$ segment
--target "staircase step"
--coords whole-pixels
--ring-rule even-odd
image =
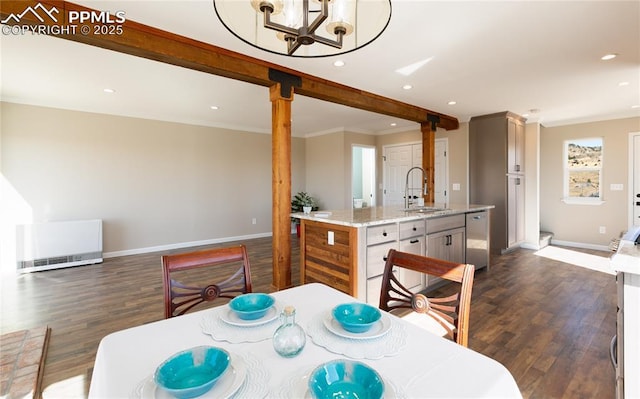
[[[539,238],[539,247],[542,248],[546,247],[546,246],[550,245],[552,237],[553,237],[553,233],[549,232],[540,231]]]

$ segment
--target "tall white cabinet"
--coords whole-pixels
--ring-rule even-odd
[[[495,209],[491,212],[491,249],[495,252],[503,252],[517,247],[524,241],[525,235],[524,217],[525,213],[524,144],[525,118],[511,112],[501,112],[501,113],[472,117],[469,124],[469,180],[470,200],[471,204],[488,204],[495,205]]]
[[[640,297],[640,246],[634,243],[635,238],[640,230],[640,226],[633,230],[635,236],[628,241],[624,239],[620,242],[619,248],[612,258],[611,262],[613,269],[617,272],[618,296],[617,323],[617,349],[615,354],[613,346],[611,355],[614,359],[616,372],[616,399],[633,399],[640,398],[640,348]]]

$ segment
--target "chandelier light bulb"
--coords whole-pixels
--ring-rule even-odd
[[[250,0],[251,5],[256,12],[262,13],[268,9],[272,10],[270,15],[275,15],[279,14],[282,10],[283,6],[282,0]]]
[[[303,14],[302,5],[294,0],[284,0],[282,13],[284,17],[284,25],[296,29],[303,25]]]

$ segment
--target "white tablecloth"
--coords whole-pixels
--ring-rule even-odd
[[[323,346],[316,345],[312,337],[308,336],[305,348],[296,358],[282,358],[274,351],[270,337],[256,342],[232,343],[226,340],[214,340],[212,335],[203,333],[202,322],[214,312],[221,312],[226,305],[219,307],[152,323],[113,333],[103,338],[98,349],[89,394],[89,398],[118,398],[139,397],[141,385],[152,375],[158,364],[176,352],[199,345],[211,345],[221,347],[245,360],[251,384],[258,385],[239,391],[235,397],[243,396],[293,397],[292,386],[314,367],[329,360],[348,357],[336,350],[332,351]],[[512,376],[506,368],[492,359],[440,337],[428,333],[394,316],[388,315],[403,331],[402,343],[393,342],[399,347],[376,359],[368,359],[366,354],[358,359],[377,370],[383,378],[393,386],[398,397],[417,398],[427,397],[434,398],[452,397],[465,398],[521,398],[521,394]],[[327,311],[339,303],[353,302],[354,298],[322,284],[309,284],[273,293],[279,305],[293,305],[296,309],[296,321],[308,331],[319,318],[326,317]],[[275,320],[272,324],[274,331],[280,324]],[[256,372],[256,368],[264,368],[265,372]]]

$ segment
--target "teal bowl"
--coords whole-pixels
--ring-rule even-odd
[[[377,372],[365,364],[360,362],[348,360],[334,360],[319,366],[311,373],[308,383],[309,392],[314,399],[332,399],[336,398],[355,399],[379,399],[383,397],[384,391],[384,382]]]
[[[347,303],[336,306],[332,312],[334,319],[337,320],[344,330],[354,333],[362,333],[368,331],[381,318],[381,314],[378,308],[372,306],[364,303]]]
[[[241,320],[255,320],[264,317],[267,312],[275,303],[275,299],[270,295],[262,293],[251,293],[240,295],[234,298],[229,302],[229,306],[237,315]]]
[[[230,363],[229,353],[223,349],[209,346],[198,346],[175,354],[163,362],[156,370],[154,374],[154,380],[157,386],[171,395],[179,399],[193,398],[202,395],[212,389],[215,384],[228,368]]]

